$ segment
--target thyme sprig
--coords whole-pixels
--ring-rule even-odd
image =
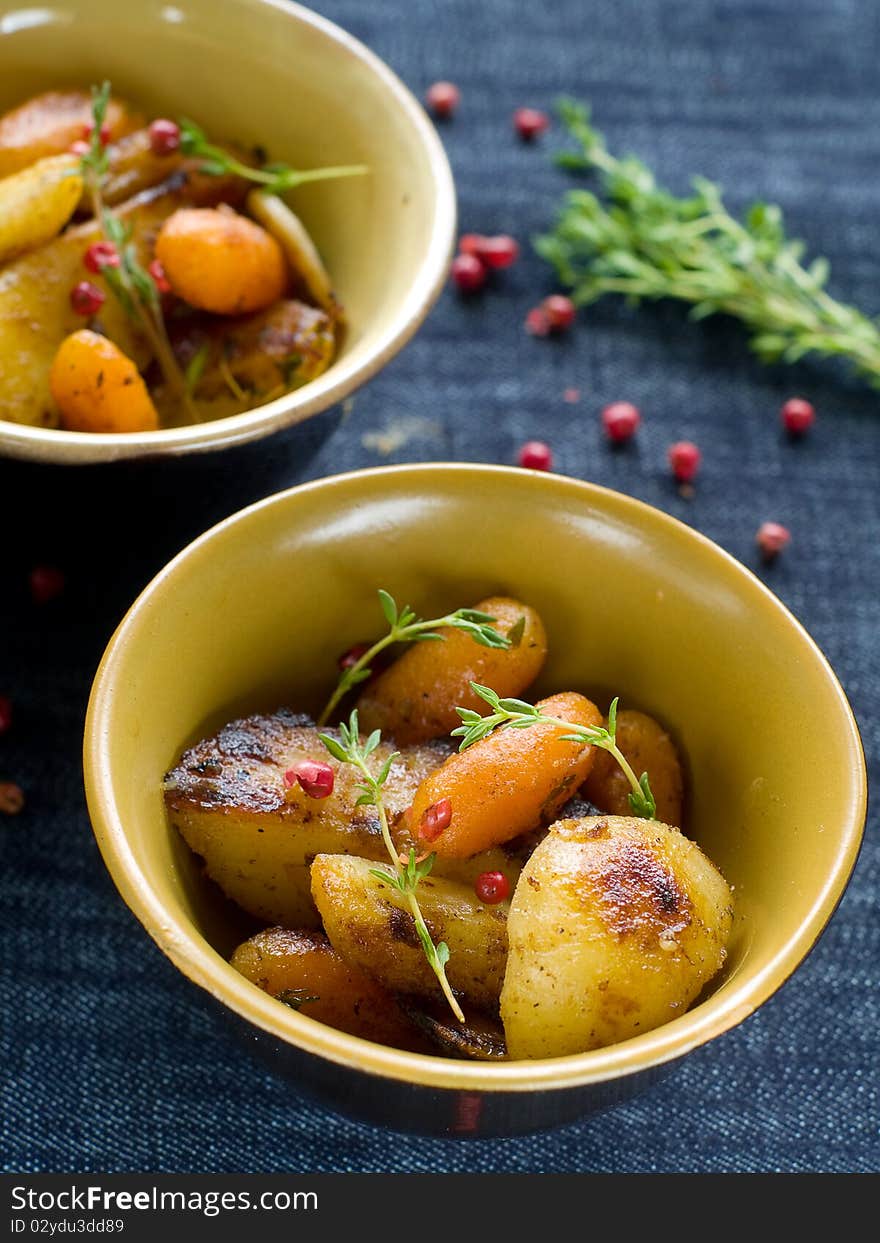
[[[183,118],[179,122],[181,137],[180,149],[186,155],[203,159],[199,171],[205,175],[214,176],[235,175],[258,184],[267,192],[276,195],[310,182],[335,178],[363,175],[369,171],[366,165],[335,166],[305,170],[297,170],[283,163],[272,163],[258,168],[245,164],[224,148],[210,142],[203,130],[189,119]]]
[[[382,789],[400,752],[394,752],[386,758],[377,772],[373,772],[368,762],[381,741],[381,733],[377,729],[362,741],[359,729],[358,712],[354,709],[348,723],[340,723],[338,738],[322,733],[319,738],[331,756],[340,762],[353,765],[362,775],[357,806],[369,805],[375,807],[383,839],[391,861],[391,870],[384,868],[371,869],[371,874],[400,893],[410,910],[425,955],[456,1018],[464,1023],[464,1016],[448,982],[445,970],[449,957],[449,947],[443,942],[434,945],[417,900],[418,884],[430,873],[435,858],[433,854],[422,860],[418,860],[411,846],[407,862],[402,862],[392,840]]]
[[[621,767],[631,786],[629,801],[635,816],[647,819],[656,818],[656,805],[650,786],[647,771],[638,778],[617,744],[616,735],[618,697],[610,705],[606,726],[584,726],[541,712],[538,707],[516,698],[501,698],[491,688],[472,682],[470,687],[493,711],[484,717],[475,711],[460,707],[456,709],[463,723],[451,733],[462,740],[458,750],[464,751],[497,729],[523,729],[542,723],[563,727],[570,732],[561,735],[561,740],[598,747],[610,753]]]
[[[388,633],[370,647],[360,658],[341,674],[337,685],[318,720],[319,727],[327,723],[340,701],[351,689],[371,677],[373,664],[382,651],[397,643],[444,640],[439,629],[455,629],[468,633],[479,645],[499,649],[509,649],[512,644],[511,637],[503,635],[493,627],[495,618],[478,610],[462,608],[441,617],[428,620],[420,619],[408,605],[401,608],[387,591],[380,589],[378,594],[382,610],[389,627]]]
[[[550,262],[579,305],[587,305],[610,293],[622,295],[635,305],[642,299],[674,298],[691,304],[694,320],[721,312],[740,319],[750,332],[750,347],[763,362],[795,362],[808,353],[846,358],[874,387],[880,387],[880,325],[853,307],[838,302],[825,292],[830,267],[822,256],[803,266],[804,243],[786,236],[780,207],[760,201],[751,205],[742,222],[726,211],[718,185],[702,177],[692,178],[693,195],[678,198],[659,186],[649,168],[635,156],[619,159],[609,153],[604,136],[591,124],[589,109],[569,99],[560,104],[561,119],[579,150],[560,154],[558,162],[569,169],[598,173],[606,200],[581,188],[568,193],[552,231],[534,240],[538,253]]]
[[[88,149],[80,158],[80,169],[90,200],[95,221],[106,240],[112,243],[119,256],[119,266],[102,265],[101,273],[107,285],[126,313],[147,339],[169,387],[183,401],[189,415],[196,421],[199,415],[185,378],[178,365],[168,338],[160,298],[154,281],[140,263],[132,238],[131,226],[125,222],[103,202],[103,185],[109,166],[109,158],[102,132],[111,95],[111,83],[105,80],[100,87],[92,86],[92,121]]]

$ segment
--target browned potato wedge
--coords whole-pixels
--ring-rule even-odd
[[[246,203],[249,213],[276,238],[282,247],[295,278],[307,297],[335,320],[342,319],[342,309],[335,298],[330,277],[310,235],[296,214],[279,196],[259,190],[251,190],[247,196]]]
[[[357,705],[364,730],[380,729],[384,736],[392,735],[403,745],[447,735],[460,724],[457,706],[485,713],[488,707],[471,689],[470,682],[491,686],[502,697],[519,697],[539,674],[547,654],[547,638],[541,618],[534,609],[514,599],[496,596],[481,600],[474,608],[496,618],[495,628],[502,634],[512,634],[515,641],[510,649],[493,649],[479,645],[466,633],[452,629],[443,630],[444,642],[414,643],[395,663],[365,686]]]
[[[399,892],[373,874],[376,864],[370,860],[340,855],[319,855],[312,865],[312,893],[331,944],[344,959],[372,975],[392,991],[436,998],[441,989],[426,959],[406,900]],[[435,944],[444,940],[451,951],[446,970],[451,987],[469,1004],[491,1013],[497,1009],[507,950],[507,902],[490,907],[481,904],[472,889],[432,875],[421,882],[418,889],[419,906]]]
[[[379,861],[387,856],[374,808],[356,806],[360,792],[358,771],[330,758],[309,718],[284,711],[233,722],[187,751],[165,780],[165,801],[170,819],[192,850],[203,857],[208,875],[240,906],[262,920],[293,926],[317,926],[318,918],[310,898],[308,867],[315,855],[325,852],[355,854]],[[447,755],[445,747],[435,744],[407,750],[393,766],[383,790],[389,814],[394,820],[410,802],[421,779]],[[296,785],[287,791],[283,778],[285,771],[304,758],[330,763],[336,775],[332,796],[321,800],[310,798]],[[383,742],[370,761],[379,769],[394,747]]]
[[[508,924],[510,949],[501,1000],[501,1012],[510,1058],[546,1058],[589,1051],[644,1033],[684,1013],[700,991],[723,965],[732,923],[732,895],[726,881],[698,847],[674,828],[655,821],[611,816],[559,821],[529,859],[513,896]]]
[[[34,97],[0,117],[0,176],[5,176],[46,157],[67,152],[73,142],[83,138],[92,121],[91,94],[85,91],[69,90],[65,91],[50,91]],[[105,123],[111,143],[143,124],[143,118],[133,112],[125,102],[113,97],[108,104]]]
[[[426,1052],[429,1045],[399,1008],[394,998],[370,976],[343,961],[321,932],[274,927],[259,933],[237,947],[231,959],[231,965],[255,985],[307,1016],[344,1032],[393,1047]]]
[[[618,712],[616,734],[618,745],[638,777],[647,770],[656,805],[658,819],[668,824],[682,825],[683,783],[682,767],[675,744],[666,730],[652,717],[640,711],[624,709]],[[632,810],[629,801],[630,785],[622,769],[608,752],[598,751],[593,767],[582,788],[582,793],[602,811],[621,816],[629,816]]]
[[[74,155],[63,155],[44,159],[29,167],[0,180],[0,265],[17,256],[44,245],[56,236],[72,216],[83,185],[78,169],[79,163]]]
[[[242,410],[272,399],[319,376],[332,362],[335,349],[334,324],[323,311],[294,300],[281,300],[265,311],[239,318],[222,320],[207,315],[193,315],[175,325],[172,338],[174,349],[184,369],[198,357],[201,374],[195,389],[198,399],[209,401],[231,395]]]

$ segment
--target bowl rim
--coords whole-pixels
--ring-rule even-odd
[[[252,410],[212,421],[147,432],[109,433],[85,433],[0,421],[0,456],[74,465],[218,450],[270,435],[337,404],[368,381],[397,354],[418,330],[444,287],[456,235],[457,207],[454,181],[445,148],[431,120],[410,89],[378,55],[336,23],[291,0],[231,0],[234,4],[255,9],[270,8],[323,34],[344,55],[365,65],[384,85],[408,119],[426,152],[433,187],[434,221],[426,250],[400,306],[373,347],[351,366],[345,358],[333,363],[323,375],[296,390]]]
[[[839,680],[820,648],[793,614],[753,572],[709,538],[656,507],[603,486],[549,473],[537,473],[516,467],[468,463],[434,462],[366,468],[299,484],[259,500],[214,525],[179,552],[145,587],[123,618],[109,642],[96,673],[87,711],[84,736],[84,773],[88,808],[99,849],[121,896],[166,955],[192,981],[250,1023],[282,1041],[328,1061],[379,1077],[431,1088],[494,1092],[522,1092],[571,1088],[617,1079],[676,1059],[738,1025],[774,993],[809,954],[837,907],[857,861],[867,809],[867,774],[857,723]],[[487,479],[507,476],[530,477],[536,487],[619,511],[657,528],[673,529],[711,552],[728,574],[748,584],[790,626],[820,667],[841,708],[854,780],[834,862],[795,935],[782,945],[760,972],[652,1031],[600,1050],[556,1058],[495,1064],[454,1061],[437,1056],[404,1052],[342,1033],[283,1006],[243,978],[186,921],[170,917],[137,865],[112,797],[113,778],[104,750],[117,666],[124,656],[130,630],[140,615],[194,557],[232,527],[262,511],[327,488],[340,489],[398,478],[429,482],[450,475]]]

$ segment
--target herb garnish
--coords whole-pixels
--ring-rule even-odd
[[[562,121],[581,150],[560,155],[557,162],[570,169],[598,173],[608,202],[585,190],[569,191],[552,231],[535,239],[536,251],[553,265],[562,283],[572,288],[575,302],[586,306],[608,293],[620,294],[636,305],[642,299],[675,298],[692,304],[691,317],[698,320],[722,311],[741,320],[751,333],[750,346],[763,362],[795,362],[808,353],[845,357],[874,387],[880,387],[880,325],[854,308],[836,301],[824,291],[830,268],[824,257],[802,266],[803,242],[786,237],[780,207],[762,202],[752,204],[741,223],[723,207],[719,185],[703,178],[693,177],[693,195],[679,198],[658,186],[650,169],[636,157],[617,159],[609,153],[603,135],[591,124],[588,108],[568,99],[559,105]]]
[[[437,632],[441,628],[455,629],[468,633],[479,645],[499,649],[511,648],[511,638],[501,635],[493,626],[495,618],[478,610],[463,608],[441,617],[428,620],[419,619],[409,606],[399,607],[388,592],[380,589],[378,593],[381,607],[389,628],[388,634],[374,644],[355,662],[343,672],[334,691],[317,722],[319,726],[326,724],[339,702],[348,691],[371,676],[373,662],[382,651],[395,643],[443,640],[443,635]]]
[[[377,773],[373,773],[367,762],[381,742],[381,731],[375,730],[362,742],[360,736],[357,709],[351,712],[350,721],[339,725],[339,740],[327,734],[319,734],[320,740],[334,759],[355,766],[363,776],[356,806],[372,805],[376,810],[384,842],[392,864],[392,870],[375,868],[370,870],[373,876],[397,890],[404,898],[412,914],[418,935],[426,957],[456,1018],[464,1023],[464,1016],[446,977],[445,966],[449,958],[448,946],[443,942],[434,945],[417,900],[416,893],[419,883],[430,873],[435,858],[433,854],[419,860],[411,846],[408,861],[402,862],[392,839],[382,793],[382,788],[399,753],[395,752],[388,756]]]
[[[102,132],[111,95],[111,83],[107,80],[99,87],[92,87],[92,120],[88,149],[80,156],[80,168],[91,202],[95,222],[118,253],[119,265],[103,264],[100,273],[128,316],[144,334],[170,388],[183,402],[192,418],[197,421],[200,415],[194,405],[189,387],[175,359],[167,334],[159,294],[153,279],[140,263],[131,240],[131,227],[120,219],[103,201],[103,183],[109,167],[109,157]]]
[[[308,170],[296,170],[282,163],[274,163],[258,167],[252,167],[240,161],[225,149],[210,142],[202,129],[190,120],[182,118],[179,123],[181,136],[180,149],[186,155],[204,159],[198,171],[209,176],[234,175],[258,184],[267,192],[276,195],[310,182],[366,174],[369,169],[364,165],[340,166],[319,168]]]
[[[632,788],[629,798],[630,805],[635,815],[645,819],[655,819],[656,805],[650,786],[647,771],[638,778],[616,743],[616,731],[618,698],[614,699],[609,708],[607,726],[581,726],[554,716],[544,714],[535,706],[516,698],[501,698],[493,689],[471,682],[471,689],[493,709],[492,713],[484,717],[472,709],[456,708],[463,723],[451,733],[462,738],[459,750],[463,751],[498,728],[528,728],[539,723],[556,725],[572,731],[561,736],[561,740],[598,747],[609,752],[621,767]]]

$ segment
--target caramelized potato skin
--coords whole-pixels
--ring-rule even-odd
[[[343,855],[319,855],[312,865],[312,893],[331,944],[343,958],[373,976],[392,991],[443,1000],[440,987],[421,946],[413,917],[404,896],[374,874],[375,862]],[[507,954],[507,902],[490,907],[480,903],[472,889],[431,874],[418,885],[418,902],[434,943],[445,941],[451,954],[446,969],[452,989],[466,1001],[479,1009],[496,1014]]]
[[[391,994],[370,976],[342,960],[322,932],[274,927],[259,933],[236,948],[230,964],[246,978],[272,996],[292,1005],[303,1014],[338,1030],[392,1047],[424,1052],[429,1046],[400,1010]]]
[[[81,432],[130,432],[155,430],[159,424],[157,412],[146,386],[134,363],[109,339],[84,328],[68,336],[61,344],[52,363],[49,379],[51,395],[60,413],[60,424],[64,429]]]
[[[364,730],[380,729],[384,736],[392,735],[404,746],[449,734],[460,722],[456,706],[486,713],[488,707],[470,688],[471,681],[490,686],[503,697],[518,697],[538,676],[547,654],[547,637],[541,618],[534,609],[508,597],[488,597],[473,607],[496,618],[496,629],[505,636],[522,621],[522,635],[516,645],[507,650],[484,648],[463,632],[446,628],[443,642],[415,643],[390,667],[370,682],[361,694],[357,707]]]
[[[73,214],[84,183],[78,171],[79,163],[73,154],[46,158],[27,168],[0,180],[0,264],[49,242],[58,234]]]
[[[417,837],[420,820],[429,807],[445,798],[452,803],[452,818],[448,827],[429,846],[442,858],[466,858],[511,839],[551,820],[589,774],[597,749],[562,740],[565,728],[541,723],[526,729],[500,729],[462,752],[455,754],[421,783],[407,817],[408,830]],[[584,726],[601,724],[602,716],[595,704],[578,694],[569,692],[548,697],[537,705],[544,713]]]
[[[0,117],[0,176],[6,176],[46,157],[67,152],[73,142],[82,139],[92,120],[91,95],[85,91],[71,90],[67,91],[50,91],[34,97]],[[113,142],[143,124],[142,118],[119,99],[111,98],[107,108],[105,125],[109,131],[109,140]]]
[[[508,924],[509,954],[500,1007],[511,1058],[543,1058],[586,1052],[648,1031],[682,1014],[723,964],[732,923],[732,893],[718,869],[677,829],[654,821],[612,816],[559,821],[531,856],[514,893]]]
[[[681,762],[674,742],[660,723],[646,713],[625,709],[618,712],[616,734],[618,746],[638,777],[647,771],[656,804],[657,818],[667,824],[682,825],[684,779]],[[600,751],[582,789],[583,795],[602,811],[619,816],[631,816],[631,806],[629,802],[630,785],[622,769],[608,752]]]
[[[265,309],[282,298],[288,283],[288,272],[282,248],[275,238],[259,225],[224,205],[216,208],[186,208],[178,210],[163,224],[156,241],[156,257],[162,265],[175,294],[196,308],[223,315],[239,315]]]

